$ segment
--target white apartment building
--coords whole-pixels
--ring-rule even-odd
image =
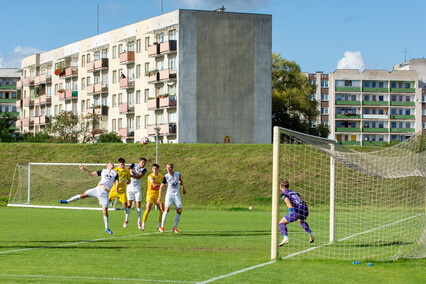
[[[17,84],[21,99],[16,104],[21,113],[17,125],[22,132],[36,133],[41,131],[52,118],[65,110],[78,114],[96,113],[97,117],[93,128],[120,134],[124,142],[139,142],[144,136],[153,141],[158,131],[160,141],[166,143],[223,143],[226,136],[233,143],[271,143],[271,43],[272,24],[270,15],[187,10],[178,10],[130,25],[39,54],[28,56],[22,60],[23,78]]]

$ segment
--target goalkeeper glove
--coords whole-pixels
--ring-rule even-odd
[[[293,208],[289,208],[289,214],[291,217],[294,213],[294,209]]]

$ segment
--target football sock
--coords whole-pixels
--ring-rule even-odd
[[[174,224],[174,228],[177,228],[178,224],[180,220],[180,214],[176,214]]]
[[[107,218],[107,216],[103,216],[105,225],[105,229],[109,228],[108,216]]]
[[[287,234],[287,228],[285,224],[284,223],[280,223],[279,225],[282,236],[286,236]]]
[[[138,222],[141,222],[141,208],[136,207],[138,208],[136,208],[138,217]]]
[[[130,211],[132,209],[128,208],[125,208],[125,213],[126,213],[125,217],[125,221],[128,222]]]
[[[145,223],[146,223],[149,213],[148,211],[145,211],[143,215],[143,217],[142,222]]]
[[[311,232],[310,228],[309,227],[308,223],[304,222],[300,223],[300,224],[309,235]]]
[[[76,195],[67,200],[67,202],[70,202],[80,199],[80,195]]]
[[[158,222],[161,223],[162,219],[163,213],[161,210],[159,213],[159,217]]]
[[[164,227],[165,222],[168,214],[168,212],[163,212],[162,219],[161,227]]]

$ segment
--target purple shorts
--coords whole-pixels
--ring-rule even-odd
[[[309,215],[309,211],[306,209],[307,210],[299,211],[294,211],[293,215],[290,215],[290,213],[286,215],[285,214],[285,218],[289,223],[294,222],[298,220],[304,221],[308,216]]]

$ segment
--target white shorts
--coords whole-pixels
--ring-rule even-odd
[[[182,207],[182,203],[181,198],[179,192],[173,194],[169,194],[167,193],[165,197],[165,207],[170,207],[173,203],[176,209],[181,209]]]
[[[93,188],[86,191],[89,197],[94,197],[98,198],[99,202],[100,205],[105,207],[108,208],[109,202],[109,192],[102,189],[98,186],[98,187]]]
[[[133,190],[127,190],[127,198],[128,200],[141,202],[142,198],[142,194],[141,191]]]

